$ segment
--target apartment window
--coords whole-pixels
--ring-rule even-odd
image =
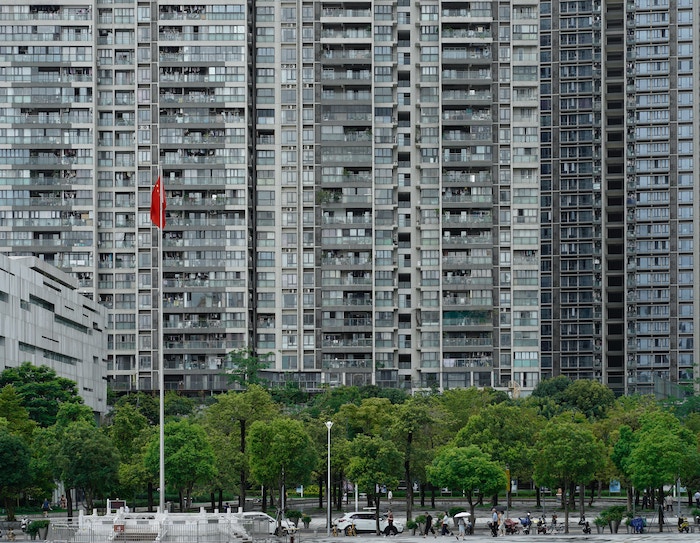
[[[438,5],[421,5],[421,21],[438,21]]]
[[[273,22],[275,19],[275,15],[274,6],[256,6],[256,18],[257,22]]]
[[[390,21],[394,19],[393,12],[393,6],[389,5],[375,5],[374,8],[374,19],[378,21],[381,20]]]
[[[274,47],[261,47],[256,49],[256,61],[262,63],[275,63]]]
[[[297,16],[297,11],[295,7],[282,7],[282,22],[296,22]]]
[[[275,83],[275,68],[258,68],[256,71],[256,83]]]
[[[275,27],[258,27],[256,30],[256,38],[258,42],[275,42]]]

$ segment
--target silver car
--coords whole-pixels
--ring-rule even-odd
[[[296,525],[288,519],[282,518],[280,528],[278,531],[277,520],[264,512],[243,512],[241,513],[234,513],[234,516],[238,518],[245,529],[250,534],[286,535],[296,533],[297,529]]]

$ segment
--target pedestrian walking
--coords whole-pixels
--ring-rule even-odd
[[[452,536],[453,534],[450,527],[450,522],[451,520],[447,511],[444,514],[442,518],[441,535],[443,536],[448,535]]]
[[[464,517],[459,517],[458,520],[457,524],[458,528],[458,532],[457,539],[464,539],[464,538],[466,531],[466,522]]]
[[[665,510],[673,512],[673,496],[669,493],[664,499]]]
[[[431,513],[426,512],[425,515],[426,521],[426,525],[424,534],[424,538],[427,537],[428,533],[432,533],[434,537],[436,537],[436,533],[434,529],[432,524],[433,518],[430,514]]]
[[[498,534],[498,519],[499,521],[498,513],[495,508],[492,508],[492,515],[490,523],[489,521],[489,526],[493,537],[496,537]]]

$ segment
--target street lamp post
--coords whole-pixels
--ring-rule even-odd
[[[327,428],[327,489],[327,536],[330,536],[331,532],[331,490],[330,492],[331,484],[331,429],[333,422],[328,420],[325,424]]]

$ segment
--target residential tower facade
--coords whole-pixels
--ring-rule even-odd
[[[39,4],[7,0],[0,10],[0,252],[34,255],[76,276],[83,291],[108,308],[110,384],[119,391],[154,390],[158,385],[160,333],[165,387],[193,395],[228,390],[229,353],[249,349],[270,364],[265,376],[276,386],[292,380],[308,391],[336,385],[374,385],[411,391],[490,385],[524,395],[542,379],[557,375],[600,380],[618,393],[652,392],[656,383],[692,383],[695,364],[696,276],[694,172],[695,94],[693,83],[698,8],[689,0],[466,1],[433,0],[265,1],[49,1]],[[160,176],[167,196],[167,224],[162,232],[149,222],[151,188]]]

